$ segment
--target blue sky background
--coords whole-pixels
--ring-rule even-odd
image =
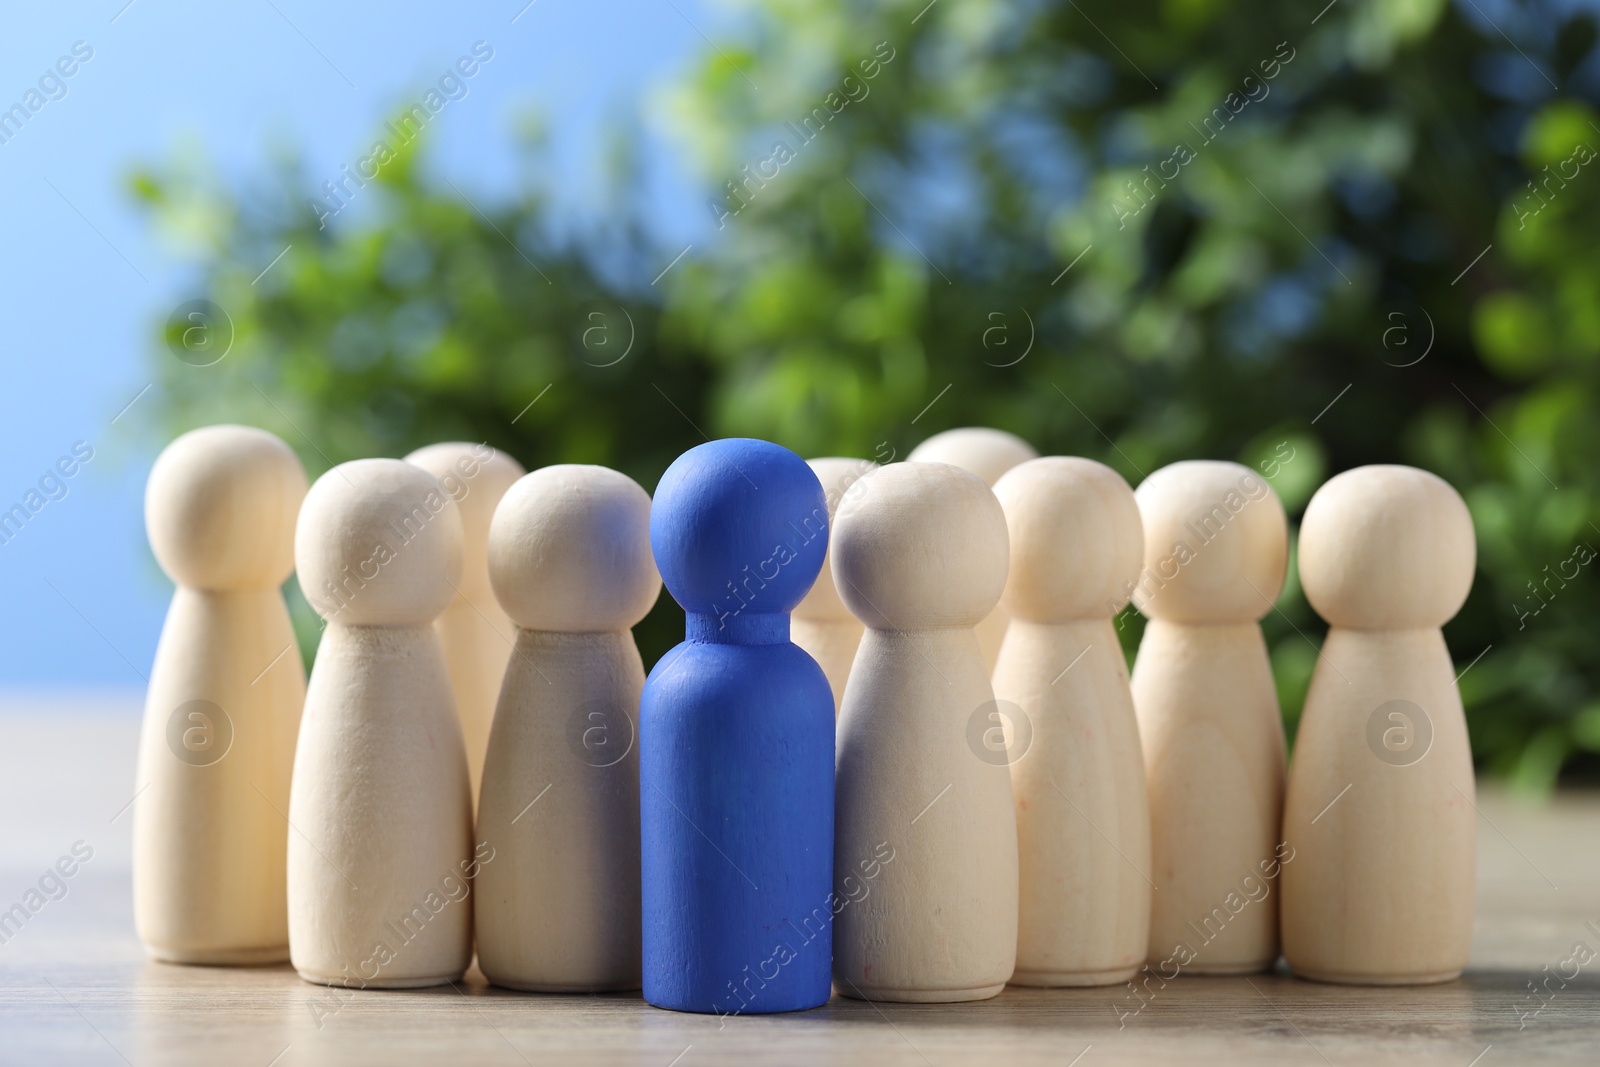
[[[414,95],[481,39],[495,48],[495,59],[470,81],[470,93],[430,124],[430,164],[479,202],[509,193],[515,180],[511,124],[531,104],[547,116],[556,171],[552,185],[571,211],[598,210],[586,194],[599,186],[604,121],[649,99],[649,91],[685,69],[732,18],[712,0],[551,0],[456,3],[321,4],[306,0],[153,0],[8,5],[0,17],[0,111],[15,103],[80,40],[95,54],[0,152],[0,512],[17,502],[80,440],[94,449],[94,456],[0,553],[0,691],[51,688],[143,688],[171,588],[149,555],[143,533],[142,487],[159,446],[135,412],[117,417],[150,381],[151,337],[173,307],[194,296],[192,272],[150,229],[125,190],[135,164],[164,160],[185,142],[197,143],[226,175],[242,179],[266,169],[274,145],[298,145],[310,174],[333,174],[367,145],[398,99]],[[665,238],[690,239],[710,226],[700,193],[664,134],[651,130],[646,160],[650,175],[647,216]]]

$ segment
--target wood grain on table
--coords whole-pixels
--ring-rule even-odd
[[[667,1067],[764,1062],[892,1065],[999,1064],[1005,1067],[1172,1063],[1436,1064],[1459,1067],[1600,1060],[1600,956],[1580,969],[1576,961],[1600,952],[1600,795],[1568,794],[1534,807],[1487,786],[1480,795],[1478,893],[1472,964],[1462,980],[1429,988],[1369,988],[1316,985],[1278,973],[1247,978],[1178,977],[1139,1001],[1126,987],[1051,991],[1010,988],[988,1003],[948,1005],[873,1005],[836,996],[825,1008],[798,1014],[720,1019],[655,1010],[633,995],[565,996],[518,994],[488,987],[475,967],[458,986],[417,992],[344,992],[308,985],[285,966],[249,969],[191,968],[147,962],[133,932],[129,862],[138,697],[0,699],[1,913],[45,884],[45,903],[18,928],[0,926],[0,1064],[222,1064],[258,1067],[318,1064],[607,1064]],[[44,879],[78,841],[94,851],[68,878]]]

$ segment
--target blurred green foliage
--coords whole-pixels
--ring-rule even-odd
[[[532,181],[518,201],[476,206],[404,148],[365,191],[367,219],[317,220],[305,203],[316,187],[290,163],[262,191],[231,188],[184,160],[135,177],[160,225],[203,242],[204,292],[234,319],[234,349],[222,364],[198,369],[157,351],[170,429],[235,418],[282,432],[317,474],[332,463],[448,439],[486,440],[530,464],[598,461],[652,486],[673,456],[711,435],[765,436],[807,455],[901,456],[932,431],[974,423],[1011,429],[1049,452],[1098,457],[1131,480],[1181,457],[1233,458],[1264,470],[1294,517],[1328,474],[1369,462],[1408,462],[1442,473],[1468,498],[1479,536],[1479,574],[1466,608],[1448,627],[1480,766],[1531,791],[1600,770],[1600,610],[1579,546],[1600,544],[1595,457],[1600,436],[1600,265],[1588,243],[1600,228],[1595,17],[1545,4],[1383,0],[1319,7],[1240,0],[1168,0],[1155,6],[1100,2],[750,0],[738,42],[722,42],[665,98],[664,111],[705,180],[711,238],[654,284],[676,250],[659,247],[633,205],[627,136],[620,137],[613,223],[557,242],[548,198]],[[1305,601],[1291,576],[1265,628],[1291,735],[1324,628]],[[639,633],[647,663],[677,639],[681,619],[666,596]],[[294,251],[256,284],[259,267],[291,243]],[[1131,610],[1122,631],[1131,650],[1141,627]]]

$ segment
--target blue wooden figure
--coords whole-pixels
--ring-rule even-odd
[[[651,544],[664,584],[687,613],[686,640],[659,660],[643,688],[639,728],[643,928],[643,995],[656,1007],[719,1015],[781,1012],[822,1006],[830,997],[834,804],[834,718],[832,692],[818,663],[789,640],[791,612],[818,577],[829,537],[824,490],[803,459],[781,446],[754,439],[724,439],[693,448],[674,461],[657,486],[650,517]]]

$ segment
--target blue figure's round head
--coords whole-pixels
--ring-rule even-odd
[[[656,489],[650,514],[650,535],[657,566],[668,590],[687,613],[726,618],[790,613],[818,578],[828,543],[828,512],[823,487],[808,465],[792,451],[763,440],[735,438],[709,442],[685,452],[667,469]]]

